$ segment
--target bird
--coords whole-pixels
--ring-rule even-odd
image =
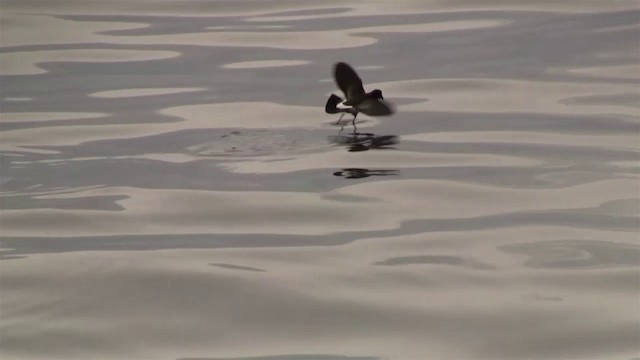
[[[345,114],[350,114],[354,116],[352,123],[354,127],[354,133],[357,129],[355,123],[355,119],[360,112],[370,116],[387,116],[393,114],[394,111],[391,105],[385,101],[381,90],[375,89],[368,93],[364,91],[362,80],[351,66],[343,62],[339,62],[334,65],[333,71],[333,75],[337,85],[346,97],[346,101],[332,93],[325,106],[325,112],[331,114],[342,113],[336,124],[339,124]]]

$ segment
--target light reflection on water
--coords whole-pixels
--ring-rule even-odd
[[[94,2],[2,2],[0,173],[1,357],[9,359],[160,358],[203,359],[312,359],[447,358],[520,359],[637,357],[640,344],[638,213],[639,146],[638,6],[633,1],[528,3],[516,1],[490,5],[462,1],[438,7],[432,2],[239,1],[121,2],[105,7]],[[337,91],[330,78],[333,62],[350,62],[371,88],[380,88],[399,109],[389,118],[358,118],[358,133],[343,132],[322,109],[328,93]]]

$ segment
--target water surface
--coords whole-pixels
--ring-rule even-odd
[[[4,0],[1,13],[0,230],[0,354],[3,359],[345,359],[628,359],[640,357],[639,135],[640,127],[640,8],[636,1],[313,1],[195,1],[97,2]],[[330,66],[340,60],[356,67],[368,89],[380,88],[398,110],[391,118],[358,117],[358,135],[335,125],[337,117],[323,113],[324,101],[335,90]]]

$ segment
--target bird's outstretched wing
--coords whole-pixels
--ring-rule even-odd
[[[359,103],[356,107],[357,110],[367,115],[372,116],[385,116],[393,114],[394,110],[390,103],[381,100],[370,98],[366,98],[365,100]]]
[[[347,100],[347,104],[354,102],[352,101],[362,99],[365,95],[362,82],[360,78],[351,66],[343,62],[339,62],[334,65],[334,76],[336,83],[345,95]]]

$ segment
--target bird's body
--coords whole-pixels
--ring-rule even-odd
[[[344,102],[339,96],[332,94],[329,98],[325,107],[325,111],[332,114],[339,113],[343,113],[337,123],[339,123],[344,115],[348,113],[354,116],[352,122],[355,130],[355,119],[360,112],[370,116],[385,116],[393,114],[393,110],[390,104],[385,102],[381,90],[376,89],[368,93],[365,92],[360,78],[352,67],[342,61],[334,65],[334,78],[338,86],[345,95],[346,99]]]

